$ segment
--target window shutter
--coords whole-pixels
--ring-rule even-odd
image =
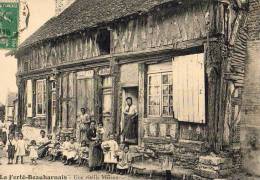
[[[27,86],[27,117],[32,117],[32,105],[33,97],[32,86],[32,82],[31,80],[27,80],[27,84],[26,82]]]
[[[195,54],[175,57],[172,64],[173,68],[173,106],[175,118],[181,121],[188,122],[201,123],[205,123],[205,84],[204,61],[204,53],[200,54]]]

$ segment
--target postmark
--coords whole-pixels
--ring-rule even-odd
[[[18,26],[19,20],[19,4],[18,2],[14,2],[0,1],[0,49],[12,49],[17,47],[18,41],[18,30],[19,24]]]

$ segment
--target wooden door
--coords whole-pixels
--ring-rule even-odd
[[[75,128],[76,118],[76,102],[75,83],[75,73],[71,72],[72,73],[67,73],[62,76],[61,88],[62,96],[61,100],[62,112],[62,128]]]

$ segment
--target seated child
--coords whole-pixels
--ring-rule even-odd
[[[77,153],[77,144],[75,142],[75,138],[71,138],[68,146],[67,155],[67,160],[65,164],[63,165],[72,165],[75,160]]]
[[[48,155],[50,157],[49,161],[53,161],[54,159],[52,158],[58,154],[56,154],[57,152],[57,148],[56,146],[58,145],[60,149],[60,137],[58,134],[55,139],[52,140],[50,146],[49,144]]]
[[[87,165],[89,154],[89,149],[85,140],[84,139],[81,143],[81,147],[79,149],[78,155],[79,159],[78,157],[79,166],[84,165],[82,166]]]
[[[109,171],[111,173],[113,173],[115,169],[117,162],[116,152],[118,151],[118,144],[114,139],[114,135],[112,134],[109,135],[109,140],[102,142],[101,147],[103,149],[104,159],[105,169]]]
[[[36,141],[34,140],[32,140],[30,144],[28,149],[29,151],[29,157],[31,161],[32,166],[33,165],[37,165],[37,161],[36,161],[38,157],[38,153],[37,152],[38,148],[36,144]]]
[[[53,148],[51,150],[49,154],[50,158],[49,161],[55,161],[61,157],[62,156],[62,152],[61,148],[60,143],[55,143]]]
[[[98,125],[96,133],[97,135],[97,137],[101,142],[103,138],[103,135],[105,131],[103,127],[103,123],[101,122],[99,122]]]
[[[130,172],[131,164],[132,159],[130,154],[129,152],[129,148],[126,144],[124,147],[124,148],[123,152],[122,152],[118,154],[119,156],[119,161],[117,165],[117,169],[119,174],[125,174]]]
[[[65,137],[65,141],[62,145],[62,154],[63,158],[62,156],[63,162],[64,163],[66,163],[68,154],[68,152],[70,145],[70,138],[71,137],[67,136]]]

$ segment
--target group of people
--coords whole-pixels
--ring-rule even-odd
[[[7,152],[8,160],[8,164],[18,163],[19,161],[23,164],[25,155],[29,155],[32,166],[37,164],[37,160],[46,157],[51,161],[61,160],[66,165],[78,164],[79,166],[84,165],[88,165],[90,171],[102,169],[112,173],[116,171],[120,173],[126,173],[131,171],[131,165],[132,159],[129,150],[128,144],[117,144],[116,136],[110,132],[107,139],[103,138],[105,131],[101,122],[91,121],[89,116],[86,112],[86,108],[81,108],[81,115],[78,117],[76,125],[76,137],[71,136],[70,134],[64,135],[58,134],[54,137],[50,136],[46,136],[46,132],[43,130],[40,131],[40,137],[36,140],[32,140],[28,144],[24,139],[22,133],[16,133],[11,130],[6,141],[0,138],[0,159],[2,156],[5,149]],[[136,129],[135,124],[135,118],[137,114],[137,111],[134,105],[132,105],[132,98],[126,98],[127,104],[124,114],[125,114],[125,126],[121,134],[128,138],[135,138]]]

